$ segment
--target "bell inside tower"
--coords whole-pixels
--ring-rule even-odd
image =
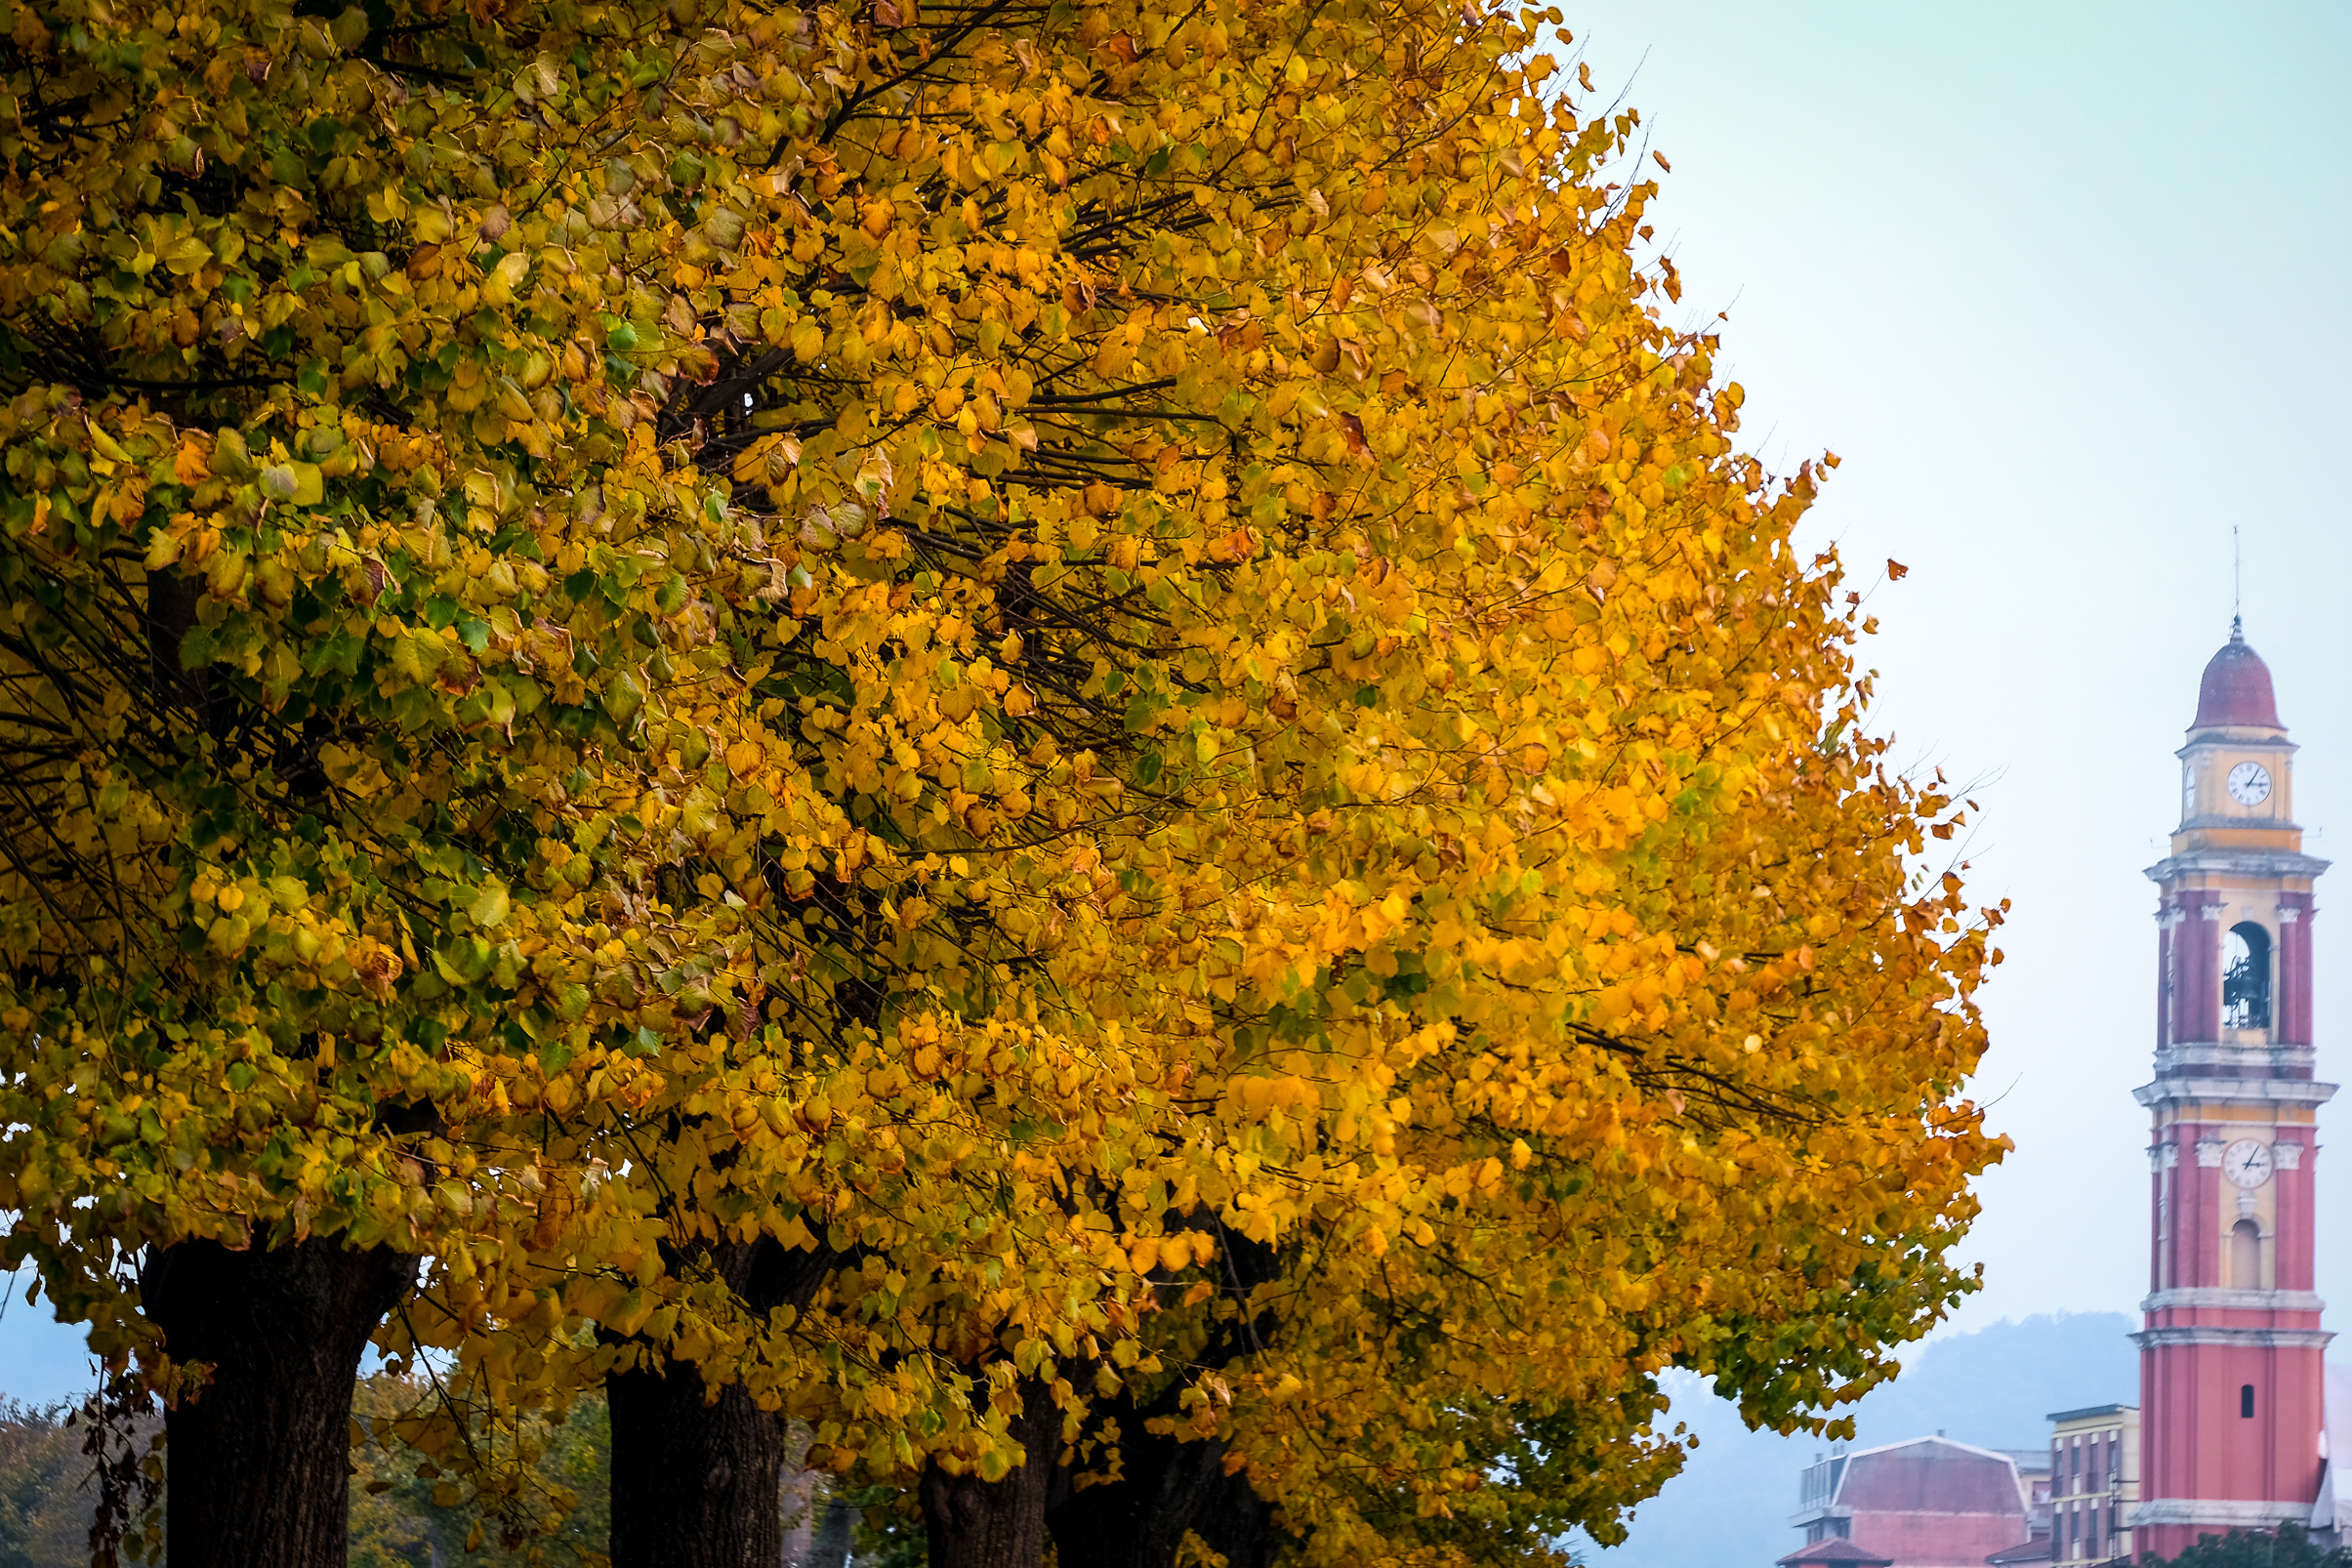
[[[2236,1029],[2267,1029],[2271,1024],[2271,939],[2260,925],[2249,921],[2233,927],[2226,935],[2223,956],[2222,1021],[2225,1027]]]

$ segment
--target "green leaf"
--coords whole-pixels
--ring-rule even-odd
[[[484,886],[468,910],[469,915],[477,927],[491,928],[503,924],[510,911],[510,895],[508,887],[502,883],[492,882]]]
[[[642,686],[632,673],[625,670],[614,677],[606,688],[603,701],[604,710],[616,724],[626,724],[642,704],[644,694]]]

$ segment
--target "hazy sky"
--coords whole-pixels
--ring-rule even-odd
[[[1985,1212],[1969,1246],[1989,1277],[1960,1323],[2057,1309],[2133,1310],[2146,1286],[2147,1122],[2128,1092],[2151,1077],[2155,888],[2143,876],[2178,818],[2177,762],[2203,665],[2228,634],[2232,523],[2243,528],[2247,634],[2275,673],[2281,714],[2298,744],[2296,803],[2312,852],[2352,860],[2352,619],[2343,374],[2352,316],[2352,6],[2085,4],[1582,4],[1570,8],[1596,85],[1641,110],[1652,144],[1673,164],[1653,217],[1698,319],[1725,310],[1723,370],[1748,388],[1743,438],[1783,471],[1827,447],[1843,457],[1810,526],[1865,579],[1896,557],[1912,575],[1875,593],[1880,725],[1898,738],[1895,756],[1977,784],[1972,888],[2015,902],[1987,1007],[1994,1042],[1977,1086],[2018,1149],[1982,1186]],[[2321,1076],[2352,1076],[2352,1012],[2342,968],[2352,949],[2352,864],[2321,883],[2316,935]],[[2337,1329],[2352,1323],[2352,1136],[2320,1168],[2320,1286]],[[2322,1116],[2322,1136],[2352,1114],[2350,1095]]]
[[[1881,717],[1903,759],[1974,782],[1985,810],[1973,848],[1975,891],[2016,903],[1989,1011],[1996,1043],[1978,1086],[2019,1149],[1983,1186],[1986,1213],[1969,1247],[1990,1278],[1961,1324],[2055,1309],[2133,1310],[2146,1286],[2146,1122],[2128,1092],[2150,1076],[2154,890],[2141,875],[2178,816],[2175,762],[2203,665],[2228,632],[2231,524],[2243,527],[2247,633],[2276,674],[2281,713],[2300,745],[2297,801],[2313,852],[2352,857],[2352,609],[2342,368],[2352,330],[2352,6],[2085,4],[1576,3],[1570,15],[1597,85],[1637,107],[1673,169],[1653,217],[1683,272],[1693,321],[1726,310],[1721,367],[1749,390],[1744,439],[1783,471],[1827,447],[1843,458],[1811,527],[1869,579],[1891,555],[1913,574],[1875,593]],[[16,1299],[0,1318],[0,1390],[32,1396],[80,1384],[72,1342]],[[2352,1075],[2352,1018],[2341,966],[2352,949],[2352,864],[2339,915],[2316,922],[2322,1076]],[[2321,1170],[2320,1285],[2335,1327],[2352,1324],[2352,1138]],[[2321,1129],[2352,1119],[2351,1093]]]

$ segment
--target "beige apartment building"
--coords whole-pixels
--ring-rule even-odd
[[[2131,1405],[2110,1404],[2052,1414],[2049,1556],[2052,1563],[2130,1563],[2133,1557],[2129,1517],[2139,1496],[2139,1410]]]

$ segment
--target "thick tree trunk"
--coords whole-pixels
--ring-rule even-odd
[[[351,1411],[359,1358],[377,1325],[413,1280],[414,1260],[385,1248],[354,1252],[327,1239],[309,1239],[286,1247],[233,1252],[212,1242],[185,1242],[151,1253],[141,1276],[144,1310],[163,1332],[165,1351],[178,1363],[208,1363],[212,1372],[200,1392],[167,1411],[167,1558],[173,1568],[340,1568],[347,1561]]]
[[[1024,1447],[1025,1462],[994,1484],[974,1474],[951,1475],[933,1464],[923,1475],[920,1488],[930,1568],[1041,1568],[1046,1538],[1046,1506],[1056,1477],[1061,1420],[1048,1384],[1036,1380],[1023,1380],[1024,1410],[1011,1428]]]
[[[1172,1568],[1188,1532],[1227,1560],[1228,1568],[1268,1568],[1280,1544],[1271,1508],[1243,1475],[1229,1474],[1223,1465],[1228,1450],[1221,1440],[1181,1441],[1146,1430],[1153,1419],[1180,1417],[1181,1383],[1171,1383],[1153,1401],[1139,1402],[1127,1393],[1093,1406],[1095,1422],[1115,1421],[1120,1434],[1121,1480],[1081,1490],[1059,1485],[1050,1500],[1048,1519],[1060,1563],[1094,1568]],[[1247,1300],[1256,1288],[1278,1277],[1280,1260],[1273,1248],[1227,1233],[1204,1211],[1169,1218],[1218,1230],[1224,1283],[1237,1300]],[[1211,1364],[1259,1348],[1278,1331],[1271,1315],[1260,1312],[1242,1323],[1225,1325],[1203,1349],[1200,1359]]]
[[[612,1433],[610,1551],[613,1568],[780,1568],[783,1549],[781,1483],[789,1444],[785,1418],[760,1409],[739,1383],[723,1386],[714,1402],[697,1368],[680,1363],[613,1375],[605,1384]],[[721,1243],[697,1259],[759,1313],[785,1304],[805,1306],[836,1259],[825,1251],[788,1253],[770,1239],[753,1243]]]
[[[781,1416],[761,1410],[739,1383],[724,1387],[715,1403],[706,1403],[706,1384],[694,1366],[678,1365],[615,1375],[606,1382],[612,1432],[612,1503],[610,1547],[614,1568],[772,1568],[781,1562],[783,1539],[779,1493],[787,1430]]]
[[[1227,1474],[1222,1466],[1227,1448],[1221,1441],[1180,1441],[1144,1430],[1147,1418],[1174,1413],[1173,1399],[1161,1401],[1165,1409],[1143,1410],[1124,1401],[1106,1413],[1117,1416],[1121,1435],[1122,1478],[1116,1482],[1057,1493],[1047,1518],[1061,1563],[1096,1568],[1172,1568],[1188,1531],[1226,1559],[1228,1568],[1267,1568],[1276,1545],[1271,1509],[1244,1476]]]

